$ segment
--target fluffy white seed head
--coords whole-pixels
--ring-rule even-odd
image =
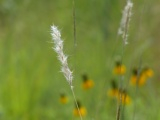
[[[51,25],[51,32],[52,30],[51,34],[54,41],[55,42],[59,43],[62,42],[64,42],[60,40],[61,36],[60,32],[57,27],[53,25],[52,27]]]
[[[67,81],[70,85],[71,86],[72,86],[72,82],[73,78],[72,72],[69,68],[68,66],[67,59],[68,57],[64,54],[63,49],[63,40],[61,38],[61,34],[57,27],[53,25],[52,27],[51,25],[51,31],[52,39],[54,43],[54,47],[53,48],[54,50],[57,54],[58,59],[61,63],[62,67],[61,66],[61,71],[64,75]]]
[[[132,13],[131,12],[133,5],[133,3],[129,0],[128,0],[126,5],[124,9],[122,14],[122,18],[120,24],[120,26],[118,30],[118,35],[122,35],[122,36],[124,43],[124,44],[128,44],[127,40],[127,36],[129,35],[127,35],[129,23]]]

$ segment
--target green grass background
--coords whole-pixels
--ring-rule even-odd
[[[64,42],[65,53],[69,56],[69,65],[74,72],[74,89],[77,97],[86,108],[87,110],[87,115],[84,120],[91,120],[95,118],[98,120],[112,120],[116,119],[116,111],[117,103],[111,99],[107,97],[106,93],[110,86],[110,80],[117,77],[112,74],[114,63],[117,56],[121,56],[122,48],[121,38],[117,40],[117,32],[121,18],[121,13],[126,3],[124,0],[100,0],[76,1],[76,15],[77,43],[76,52],[74,52],[73,29],[72,4],[72,0],[0,0],[0,120],[63,120],[80,119],[73,116],[72,112],[74,108],[74,101],[68,84],[60,71],[60,64],[56,57],[57,55],[52,49],[53,44],[51,43],[50,26],[53,24],[57,25],[61,31]],[[129,36],[128,39],[129,43],[126,47],[123,61],[127,68],[127,73],[125,77],[125,84],[129,79],[131,74],[131,70],[134,66],[138,66],[140,59],[142,59],[142,66],[148,65],[154,70],[155,74],[153,78],[147,82],[145,86],[139,88],[137,96],[135,94],[135,87],[128,86],[128,90],[132,99],[132,105],[126,106],[124,119],[128,120],[132,119],[135,106],[136,104],[135,120],[160,120],[159,107],[160,103],[159,90],[160,78],[159,73],[160,69],[159,64],[159,40],[160,36],[159,32],[160,18],[160,0],[133,0],[134,4],[132,18],[130,22]],[[86,72],[90,78],[95,82],[94,88],[88,91],[84,91],[81,87],[82,81],[81,75]],[[60,93],[64,91],[69,96],[69,103],[66,105],[61,105],[59,102]]]

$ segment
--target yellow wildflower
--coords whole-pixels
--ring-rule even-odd
[[[111,82],[112,89],[111,87],[110,91],[109,89],[107,93],[108,95],[109,96],[115,98],[113,97],[117,97],[118,93],[118,90],[116,82],[113,80]]]
[[[150,78],[152,74],[153,76],[152,71],[148,70],[142,70],[142,72],[140,72],[139,76],[138,74],[138,70],[136,69],[133,70],[133,75],[131,77],[130,81],[131,85],[136,85],[137,84],[139,86],[143,86],[146,82],[147,79],[150,75]]]
[[[154,74],[153,70],[147,67],[143,69],[142,73],[145,75],[146,75],[147,78],[149,78],[153,76]]]
[[[113,73],[117,75],[124,75],[126,71],[126,67],[125,66],[120,63],[122,62],[117,61],[114,69],[113,68]]]
[[[77,102],[79,109],[79,111],[78,110],[76,106],[75,107],[73,111],[73,115],[77,117],[81,116],[79,114],[79,112],[80,111],[82,117],[85,116],[86,116],[87,112],[85,107],[81,106],[79,102]]]
[[[133,86],[137,84],[138,86],[143,86],[145,83],[147,79],[146,78],[144,75],[141,75],[139,76],[139,80],[137,75],[133,75],[133,76],[132,75],[130,80],[131,85],[133,85]],[[138,81],[137,80],[138,80]]]
[[[129,105],[131,102],[131,97],[130,99],[129,95],[125,94],[122,94],[122,104],[127,105]]]
[[[64,104],[68,103],[68,98],[64,93],[60,95],[60,103]]]
[[[128,94],[127,94],[125,90],[121,91],[120,91],[118,95],[118,99],[120,102],[120,93],[121,95],[121,101],[123,105],[129,105],[131,103],[131,99]]]
[[[83,75],[83,81],[82,85],[83,89],[87,90],[88,89],[92,88],[94,86],[94,82],[90,79],[88,79],[87,75]]]
[[[125,90],[119,90],[117,87],[117,85],[115,81],[113,80],[112,81],[111,83],[112,87],[113,88],[108,91],[108,96],[113,97],[111,98],[116,98],[119,102],[121,99],[121,103],[124,105],[127,105],[131,103],[131,99],[128,94],[127,94]],[[120,100],[120,96],[121,94],[121,98]]]

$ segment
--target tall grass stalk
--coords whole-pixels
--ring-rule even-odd
[[[74,43],[74,48],[76,49],[77,44],[76,35],[76,17],[75,4],[75,0],[73,0],[73,29]]]
[[[74,46],[73,50],[74,58],[74,69],[75,73],[74,73],[76,76],[76,70],[77,66],[76,68],[77,60],[76,54],[77,52],[77,42],[76,29],[76,12],[75,8],[76,10],[75,4],[75,0],[72,1],[72,7],[73,5],[72,10],[73,24],[73,38],[74,42],[73,40],[74,45],[72,46]]]
[[[131,11],[133,6],[133,2],[132,4],[131,0],[127,0],[127,3],[123,11],[122,18],[120,24],[120,26],[118,30],[118,35],[122,35],[123,42],[122,44],[122,48],[121,61],[121,65],[123,62],[124,53],[125,45],[129,44],[128,43],[127,39],[128,35],[128,29],[131,16]],[[123,93],[119,92],[120,102],[118,102],[117,113],[116,120],[120,120],[122,103],[122,94]],[[120,77],[120,82],[119,91],[122,90],[122,86],[124,77],[122,74]]]
[[[63,49],[63,40],[61,38],[61,34],[57,27],[53,25],[52,27],[51,25],[51,33],[53,41],[55,46],[53,48],[57,54],[58,56],[58,58],[61,63],[61,71],[64,75],[66,79],[70,86],[70,88],[72,92],[74,100],[80,116],[80,119],[83,120],[82,116],[80,112],[78,104],[75,96],[74,89],[73,90],[74,86],[72,85],[73,77],[72,72],[69,67],[68,64],[67,59],[68,57],[64,54]]]

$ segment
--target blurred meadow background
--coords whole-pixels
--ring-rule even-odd
[[[84,118],[86,120],[116,120],[117,103],[116,100],[107,95],[109,89],[111,89],[111,80],[114,79],[119,84],[119,76],[112,73],[117,59],[121,58],[122,48],[122,41],[120,37],[117,40],[117,33],[122,15],[122,10],[126,4],[126,0],[86,0],[88,1],[78,0],[75,1],[76,16],[76,22],[77,48],[74,47],[73,24],[73,7],[72,0],[0,0],[0,120],[76,120],[80,119],[73,113],[75,106],[72,94],[69,86],[60,70],[60,63],[57,59],[57,54],[52,50],[53,45],[51,42],[50,28],[52,24],[56,25],[61,31],[64,44],[65,53],[69,56],[69,65],[73,71],[74,79],[73,83],[76,96],[86,111]],[[128,44],[125,48],[123,63],[126,67],[123,86],[127,86],[127,92],[131,100],[130,104],[125,105],[122,120],[160,120],[160,92],[159,88],[160,82],[160,64],[159,34],[160,20],[160,0],[133,0],[134,4],[129,29]],[[133,67],[147,66],[154,71],[154,76],[148,80],[143,86],[136,87],[129,83]],[[93,82],[93,86],[89,89],[85,89],[83,85],[84,73]],[[62,96],[66,97],[65,101],[60,100]]]

